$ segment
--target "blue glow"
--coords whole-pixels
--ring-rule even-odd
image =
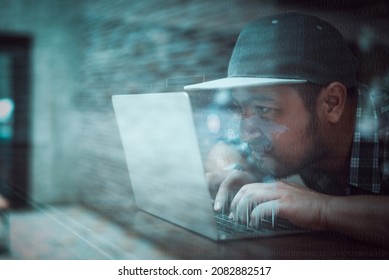
[[[9,121],[12,117],[14,109],[14,103],[11,99],[7,98],[2,98],[4,99],[0,99],[0,122],[5,122]]]
[[[213,114],[209,114],[207,118],[207,125],[210,132],[214,133],[218,133],[220,129],[220,120],[218,116],[219,115]]]

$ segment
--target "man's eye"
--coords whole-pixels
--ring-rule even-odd
[[[259,106],[255,106],[255,112],[259,115],[265,114],[271,112],[272,110],[272,108],[268,107]]]

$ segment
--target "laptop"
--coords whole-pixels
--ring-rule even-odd
[[[287,224],[275,224],[274,221],[263,220],[260,227],[256,229],[229,220],[227,216],[214,212],[212,198],[209,192],[195,128],[192,106],[188,94],[184,92],[171,92],[128,95],[112,95],[112,101],[127,164],[130,179],[137,207],[146,212],[213,240],[223,240],[286,234],[301,232],[301,230]]]

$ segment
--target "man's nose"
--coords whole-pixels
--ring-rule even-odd
[[[248,116],[243,116],[241,120],[240,131],[242,141],[249,143],[250,142],[261,137],[262,137],[263,134],[261,130],[260,131],[260,126],[258,118],[254,115],[250,115]]]

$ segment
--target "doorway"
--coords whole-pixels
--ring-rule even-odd
[[[10,201],[13,208],[19,208],[28,205],[29,189],[29,169],[31,140],[30,135],[30,92],[31,86],[30,63],[30,55],[32,40],[27,36],[17,36],[10,34],[0,33],[0,194],[7,197]]]

